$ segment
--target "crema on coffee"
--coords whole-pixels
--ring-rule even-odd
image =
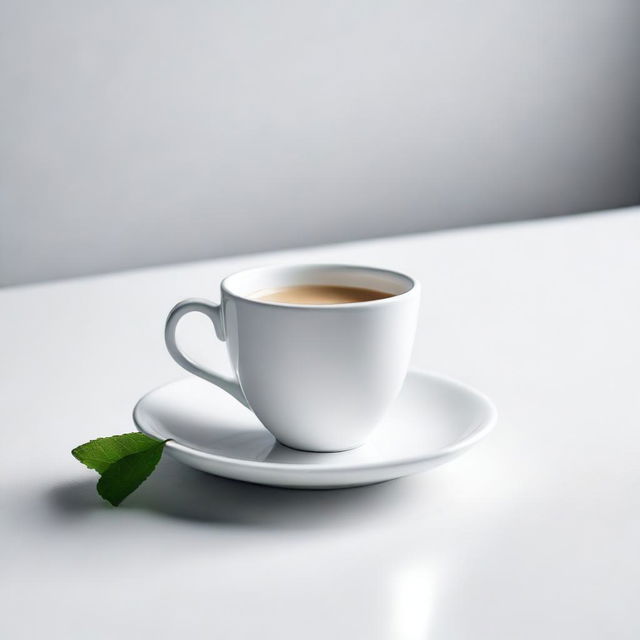
[[[383,291],[367,288],[331,285],[296,285],[291,286],[263,289],[256,291],[248,297],[252,299],[265,302],[270,302],[305,305],[331,305],[364,302],[388,298],[394,295]]]

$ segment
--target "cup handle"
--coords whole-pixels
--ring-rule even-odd
[[[225,337],[221,305],[215,304],[204,299],[193,298],[182,301],[175,305],[168,315],[165,326],[165,344],[172,358],[182,367],[189,372],[200,377],[217,386],[235,398],[244,405],[248,407],[248,403],[238,381],[232,378],[221,375],[199,365],[181,351],[176,343],[176,328],[181,318],[188,313],[193,311],[203,313],[212,321],[218,339],[224,341]]]

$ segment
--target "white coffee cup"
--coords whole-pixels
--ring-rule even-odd
[[[363,444],[401,389],[409,364],[416,327],[420,295],[419,284],[413,279],[398,272],[361,266],[309,265],[263,267],[246,270],[227,277],[221,282],[221,305],[202,299],[187,299],[177,304],[168,315],[165,330],[166,345],[173,359],[188,371],[220,387],[252,410],[263,425],[283,444],[297,449],[325,452],[353,449]],[[177,348],[175,332],[180,318],[191,311],[199,311],[211,319],[218,339],[226,341],[235,379],[228,378],[199,365]],[[370,301],[323,305],[294,304],[262,301],[251,297],[257,290],[313,284],[359,287],[383,291],[393,296]]]

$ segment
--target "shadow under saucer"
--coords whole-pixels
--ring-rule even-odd
[[[117,509],[124,510],[140,510],[188,521],[271,529],[280,528],[321,528],[378,518],[389,518],[391,513],[418,500],[424,504],[435,489],[435,483],[419,484],[419,499],[412,487],[417,487],[415,479],[403,479],[355,488],[324,490],[309,490],[289,489],[257,485],[218,477],[191,469],[168,457],[164,457],[150,478]],[[57,514],[65,518],[75,518],[94,511],[112,508],[96,493],[97,475],[85,481],[64,483],[48,491],[48,500]]]

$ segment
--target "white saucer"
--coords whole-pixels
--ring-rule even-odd
[[[371,484],[423,471],[452,459],[482,439],[493,428],[497,415],[496,409],[488,398],[467,386],[435,374],[412,371],[408,375],[400,395],[368,442],[358,449],[336,453],[317,453],[298,451],[279,444],[250,411],[217,387],[196,378],[185,379],[162,386],[145,395],[135,407],[133,417],[138,430],[155,438],[170,439],[165,449],[176,459],[199,470],[229,478],[261,484],[295,488],[336,488]]]

